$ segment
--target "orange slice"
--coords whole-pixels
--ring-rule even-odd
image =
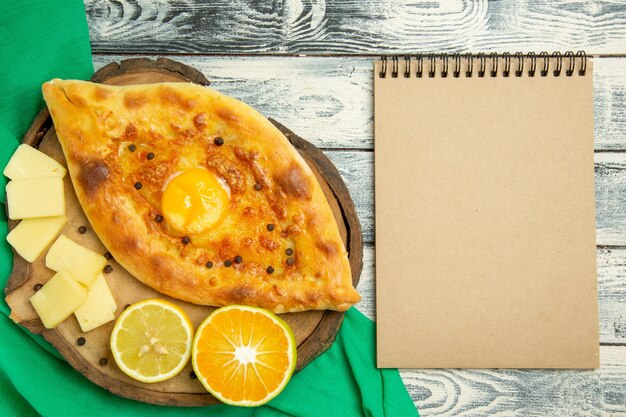
[[[296,344],[294,334],[287,324],[275,315],[264,309],[246,306],[230,305],[216,310],[205,319],[198,329],[192,346],[192,364],[197,377],[208,391],[221,401],[228,404],[240,406],[258,406],[266,403],[275,397],[285,388],[293,373],[296,362]]]

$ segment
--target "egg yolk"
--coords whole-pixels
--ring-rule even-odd
[[[167,184],[163,193],[161,203],[163,216],[171,227],[179,232],[193,234],[201,233],[218,223],[229,201],[229,194],[214,174],[203,168],[194,168],[184,171],[175,177]]]

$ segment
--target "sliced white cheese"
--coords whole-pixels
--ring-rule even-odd
[[[19,219],[45,217],[60,216],[65,215],[65,206],[63,182],[62,178],[39,178],[37,179],[24,179],[11,181],[6,185],[8,213],[11,220]]]
[[[68,271],[61,271],[56,274],[40,289],[29,299],[31,303],[41,319],[45,327],[49,329],[54,328],[72,314],[85,300],[87,296],[87,292],[86,288],[76,281]]]
[[[50,248],[46,257],[46,266],[51,269],[58,272],[64,270],[71,272],[74,277],[81,283],[88,287],[92,284],[98,275],[103,269],[106,263],[106,258],[99,254],[74,242],[65,235],[61,235]]]
[[[66,216],[58,216],[56,217],[49,217],[26,219],[22,220],[7,236],[7,241],[16,251],[22,258],[29,262],[33,262],[38,259],[48,245],[56,238],[67,221]]]
[[[51,177],[63,178],[66,174],[66,169],[60,163],[36,149],[26,144],[20,144],[12,156],[4,170],[3,174],[12,180]]]
[[[115,319],[115,313],[117,305],[104,276],[101,272],[88,290],[87,298],[79,308],[74,313],[83,332],[87,332]]]

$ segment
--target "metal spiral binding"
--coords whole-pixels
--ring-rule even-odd
[[[467,53],[466,56],[466,58],[468,62],[468,68],[466,71],[466,77],[472,77],[473,67],[473,56],[471,53]]]
[[[479,78],[485,78],[487,69],[487,61],[491,63],[488,77],[498,77],[499,59],[503,61],[502,77],[523,77],[525,61],[529,60],[528,78],[537,76],[544,77],[548,76],[550,70],[551,60],[555,61],[556,65],[552,72],[553,77],[559,77],[564,72],[565,76],[569,77],[573,75],[579,62],[577,75],[582,76],[586,75],[587,57],[585,51],[568,51],[563,54],[559,52],[550,53],[543,51],[538,55],[533,52],[525,54],[517,52],[512,55],[507,51],[501,54],[493,53],[487,55],[483,53],[473,54],[469,53],[462,55],[460,53],[436,55],[432,53],[425,55],[420,53],[415,56],[415,78],[423,78],[427,73],[428,78],[435,78],[437,73],[438,60],[441,66],[440,77],[445,79],[450,73],[455,78],[459,78],[462,74],[467,78],[471,78],[475,72]],[[400,67],[400,60],[404,60],[403,78],[412,78],[411,67],[412,59],[411,55],[405,55],[401,58],[397,55],[381,56],[379,78],[386,78],[389,71],[391,78],[398,78]],[[466,61],[466,70],[462,73],[462,60]],[[477,70],[474,71],[474,57],[478,62]],[[424,62],[425,58],[428,62],[426,73]],[[563,72],[563,63],[565,59],[566,67]],[[453,65],[449,65],[450,57],[453,61]],[[538,60],[541,68],[537,71]]]
[[[436,65],[435,54],[433,53],[431,53],[429,58],[430,62],[429,76],[430,78],[434,78],[435,77]]]
[[[461,56],[459,53],[455,53],[454,56],[455,64],[455,68],[453,72],[453,77],[457,78],[460,76],[461,62]]]
[[[480,78],[484,77],[486,65],[486,61],[485,54],[483,53],[478,53],[477,56],[480,65],[479,68],[478,73],[478,77]]]
[[[510,73],[510,53],[506,52],[504,52],[502,56],[504,63],[503,76],[505,77],[509,77]]]
[[[410,75],[411,59],[410,55],[406,55],[405,58],[405,65],[404,78],[410,78]]]
[[[422,77],[423,67],[423,58],[422,54],[419,54],[417,57],[417,64],[416,77],[420,78]]]
[[[529,77],[533,77],[535,76],[536,66],[536,56],[534,52],[531,52],[527,55],[530,60],[530,70],[528,71],[528,75]]]
[[[524,57],[523,53],[519,52],[516,52],[515,55],[518,61],[518,65],[517,69],[515,73],[515,76],[518,77],[522,76],[523,72],[524,62]]]
[[[497,76],[498,64],[498,54],[496,53],[491,53],[490,56],[492,60],[492,69],[490,73],[491,77],[495,77]]]
[[[540,74],[543,78],[547,75],[549,68],[549,56],[548,52],[544,51],[539,54],[539,55],[543,60],[543,66],[541,72],[540,70]]]

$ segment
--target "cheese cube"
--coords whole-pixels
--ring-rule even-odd
[[[101,272],[88,290],[87,297],[83,303],[74,313],[83,332],[87,332],[104,324],[115,319],[115,313],[117,306],[104,275]]]
[[[66,216],[58,216],[56,217],[50,217],[27,219],[21,221],[7,236],[7,241],[16,251],[23,258],[29,262],[33,262],[37,260],[47,246],[56,238],[67,221]]]
[[[87,290],[73,278],[69,272],[65,271],[61,271],[56,274],[39,290],[29,299],[41,319],[45,327],[49,329],[54,328],[72,314],[85,300],[87,296]]]
[[[69,271],[79,282],[88,287],[90,286],[104,267],[106,263],[106,258],[99,254],[74,242],[65,235],[61,235],[50,248],[46,257],[46,266],[51,269],[58,272],[64,270]]]
[[[21,144],[16,150],[2,173],[12,180],[51,177],[63,178],[66,173],[66,169],[59,163],[50,157],[29,145]]]
[[[6,185],[8,213],[10,219],[18,219],[44,217],[59,216],[65,215],[65,207],[63,181],[61,178],[40,178],[38,179],[27,179],[11,181]]]

